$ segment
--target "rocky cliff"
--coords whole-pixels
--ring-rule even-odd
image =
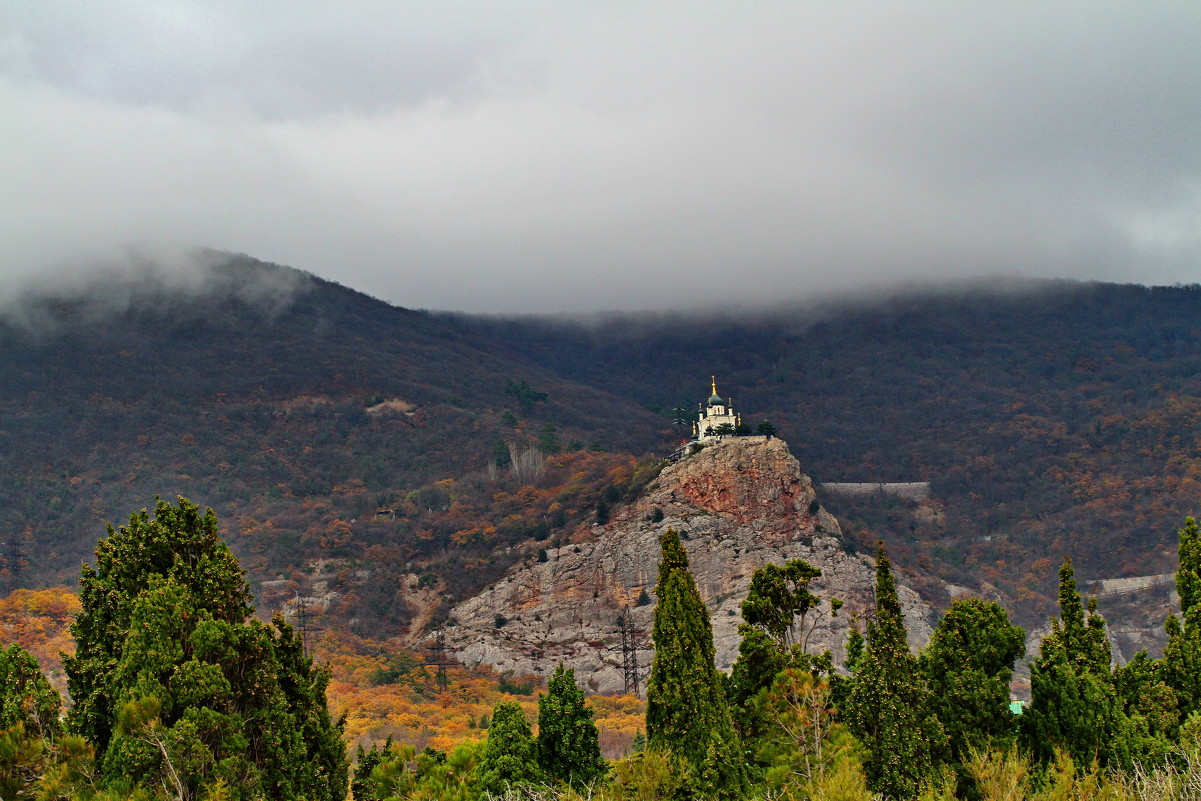
[[[500,582],[454,608],[444,635],[448,654],[466,664],[487,663],[516,674],[548,674],[559,660],[576,670],[577,677],[594,692],[619,692],[624,688],[619,620],[627,610],[639,634],[637,656],[644,677],[653,655],[651,636],[660,534],[670,526],[681,533],[697,584],[712,616],[718,666],[727,670],[737,656],[739,609],[755,570],[769,563],[802,558],[823,572],[811,587],[821,598],[840,597],[846,604],[837,617],[830,617],[828,600],[821,605],[808,645],[811,653],[829,649],[841,661],[850,615],[862,614],[871,609],[874,581],[874,559],[848,552],[837,521],[820,507],[811,481],[779,438],[743,437],[714,443],[666,467],[640,500],[615,510],[609,524],[578,530],[568,545],[546,550],[546,561],[532,559],[513,568]],[[899,587],[912,645],[923,644],[930,635],[931,610],[911,588]]]

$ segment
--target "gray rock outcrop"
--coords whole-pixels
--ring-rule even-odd
[[[718,666],[727,671],[737,656],[739,609],[754,571],[766,564],[801,558],[823,572],[810,588],[826,601],[805,622],[807,649],[814,654],[829,649],[840,663],[851,616],[868,614],[873,606],[874,560],[847,549],[838,522],[816,503],[815,489],[781,439],[727,438],[667,466],[639,500],[614,510],[609,524],[579,529],[569,544],[547,550],[545,563],[532,558],[514,567],[502,580],[454,608],[444,635],[448,654],[467,665],[485,663],[514,674],[549,674],[559,660],[574,668],[578,679],[592,691],[606,693],[624,690],[619,619],[628,613],[640,635],[637,656],[644,677],[654,654],[650,641],[661,532],[670,527],[681,532],[698,588],[711,613]],[[931,633],[932,611],[911,588],[898,586],[912,647],[926,643]],[[842,598],[846,605],[836,617],[830,616],[829,597]]]

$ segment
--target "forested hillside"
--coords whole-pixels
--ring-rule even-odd
[[[329,610],[364,627],[406,625],[418,605],[432,614],[595,517],[596,508],[637,492],[653,473],[652,464],[688,434],[672,420],[707,395],[710,374],[750,424],[771,419],[814,481],[931,481],[929,502],[821,497],[862,548],[883,537],[898,561],[939,604],[942,583],[995,585],[1007,594],[1020,621],[1045,619],[1054,598],[1053,567],[1064,554],[1074,557],[1082,579],[1167,573],[1173,565],[1173,527],[1196,507],[1201,474],[1201,289],[1042,282],[918,291],[867,300],[706,315],[618,315],[586,321],[482,318],[404,310],[306,274],[241,257],[213,259],[199,280],[129,279],[27,299],[0,323],[0,529],[4,587],[36,587],[69,581],[105,519],[180,493],[216,510],[258,596],[275,607],[321,583]]]
[[[215,261],[193,280],[123,279],[49,296],[31,296],[0,323],[0,524],[5,588],[71,582],[105,523],[161,497],[184,495],[217,510],[259,596],[265,579],[275,582],[272,604],[299,591],[314,559],[333,571],[327,578],[345,616],[402,626],[410,613],[400,596],[411,570],[421,573],[435,603],[441,575],[454,577],[452,593],[476,589],[518,556],[496,552],[515,543],[546,538],[588,515],[615,468],[629,478],[633,454],[662,443],[666,424],[631,402],[561,379],[454,319],[395,307],[295,270],[237,258]],[[510,463],[514,456],[538,476],[537,487],[513,498],[525,483]]]
[[[988,581],[1011,593],[1021,620],[1045,617],[1054,598],[1053,567],[1065,554],[1075,558],[1085,579],[1170,572],[1175,521],[1196,509],[1201,487],[1201,289],[1037,282],[918,291],[865,301],[704,316],[664,315],[615,316],[584,322],[474,320],[477,327],[559,374],[636,400],[669,418],[674,407],[694,408],[710,373],[751,423],[770,418],[815,481],[931,481],[935,500],[923,514],[902,502],[823,500],[865,547],[882,535],[903,565],[931,569],[945,580],[974,585]]]

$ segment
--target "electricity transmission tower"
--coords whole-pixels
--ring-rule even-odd
[[[637,649],[638,632],[635,628],[629,612],[628,607],[620,621],[621,627],[621,639],[623,659],[623,674],[626,693],[640,697],[640,669],[638,664]]]
[[[309,656],[309,649],[308,642],[310,633],[314,633],[324,630],[320,627],[313,626],[311,618],[308,612],[308,604],[301,596],[297,595],[295,599],[296,607],[296,624],[299,631],[302,643],[302,648],[305,655]]]
[[[447,687],[449,682],[446,670],[446,655],[445,632],[440,630],[437,634],[434,642],[433,649],[434,660],[437,668],[436,679],[437,686],[444,691]]]

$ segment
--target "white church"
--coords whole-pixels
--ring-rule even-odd
[[[716,440],[726,435],[732,435],[742,426],[741,415],[735,413],[732,404],[732,400],[728,403],[719,396],[716,388],[715,377],[712,377],[712,386],[711,395],[705,404],[698,404],[698,419],[693,425],[693,440],[701,442]]]

